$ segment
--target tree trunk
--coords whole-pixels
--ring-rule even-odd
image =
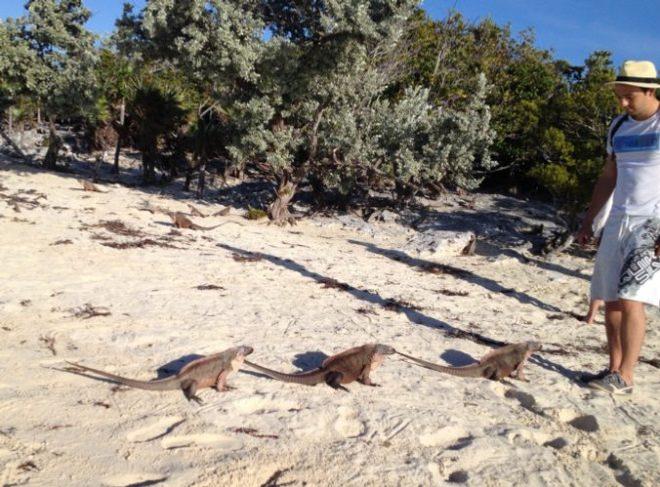
[[[410,183],[404,183],[397,179],[395,182],[395,186],[396,200],[398,207],[402,208],[414,202],[416,192],[416,188]]]
[[[119,174],[119,160],[121,145],[121,140],[124,129],[125,117],[125,100],[126,99],[122,98],[120,109],[120,128],[117,132],[117,139],[114,158],[113,174]]]
[[[11,134],[13,133],[13,112],[12,107],[9,107],[8,110],[8,133]]]
[[[41,126],[42,122],[41,117],[41,110],[39,106],[37,108],[37,129]]]
[[[186,176],[185,181],[183,187],[184,191],[190,191],[190,185],[192,180],[193,174],[194,169],[191,162],[189,162],[189,164],[186,170]]]
[[[106,151],[104,151],[100,154],[97,154],[95,158],[95,162],[93,170],[93,176],[92,180],[95,182],[99,181],[98,180],[98,175],[100,171],[101,166],[106,157]]]
[[[292,225],[296,223],[294,218],[289,211],[288,206],[296,191],[296,184],[288,180],[288,178],[283,178],[278,187],[276,193],[276,200],[269,206],[268,211],[269,218],[277,225],[284,225],[288,223]]]
[[[204,155],[203,158],[200,162],[199,168],[198,185],[196,195],[197,198],[200,199],[203,197],[203,193],[205,188],[205,176],[206,158]]]
[[[46,168],[54,170],[57,169],[57,160],[59,151],[62,146],[62,139],[58,136],[56,132],[54,120],[51,117],[49,120],[49,142],[47,151],[44,160],[44,165]]]
[[[155,168],[154,159],[153,155],[148,152],[142,153],[143,169],[143,184],[152,184],[155,180]]]
[[[0,136],[5,140],[7,144],[9,144],[17,155],[19,155],[22,159],[27,160],[29,159],[18,146],[2,129],[2,127],[0,127]]]

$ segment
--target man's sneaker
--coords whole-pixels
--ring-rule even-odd
[[[589,387],[615,395],[624,394],[631,394],[633,387],[625,382],[619,373],[615,372],[607,375],[603,378],[598,380],[594,380],[588,383]]]
[[[589,372],[585,372],[578,374],[577,379],[581,382],[587,384],[593,381],[602,379],[611,373],[609,369],[606,368],[595,374]]]

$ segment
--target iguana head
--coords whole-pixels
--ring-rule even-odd
[[[244,345],[243,345],[236,347],[237,354],[241,356],[246,356],[250,354],[254,351],[253,347]]]
[[[533,352],[539,351],[542,349],[542,345],[540,342],[534,341],[526,341],[525,344],[527,348],[528,351]]]
[[[396,353],[396,350],[392,347],[388,345],[382,344],[375,344],[375,352],[382,355],[387,355]]]

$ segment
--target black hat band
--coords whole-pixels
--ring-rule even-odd
[[[660,84],[660,78],[635,77],[625,76],[617,76],[616,82],[628,82],[645,83],[649,83]]]

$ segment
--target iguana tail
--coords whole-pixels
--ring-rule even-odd
[[[282,373],[271,369],[266,368],[244,359],[244,364],[249,366],[265,374],[274,379],[285,382],[292,383],[296,383],[306,385],[315,385],[325,381],[326,370],[322,369],[315,369],[311,371],[293,374]]]
[[[174,376],[151,381],[144,381],[131,379],[123,377],[107,372],[82,365],[77,363],[66,361],[69,364],[77,368],[94,373],[112,380],[117,383],[140,389],[161,391],[166,390],[175,390],[180,388],[180,383],[178,377]]]
[[[453,367],[443,366],[417,358],[398,351],[396,353],[426,368],[436,371],[460,377],[485,377],[485,368],[482,364],[477,363],[462,367]]]
[[[230,223],[243,226],[241,223],[232,221],[227,221],[214,226],[207,227],[205,226],[195,225],[195,229],[197,229],[207,231],[212,230]]]

